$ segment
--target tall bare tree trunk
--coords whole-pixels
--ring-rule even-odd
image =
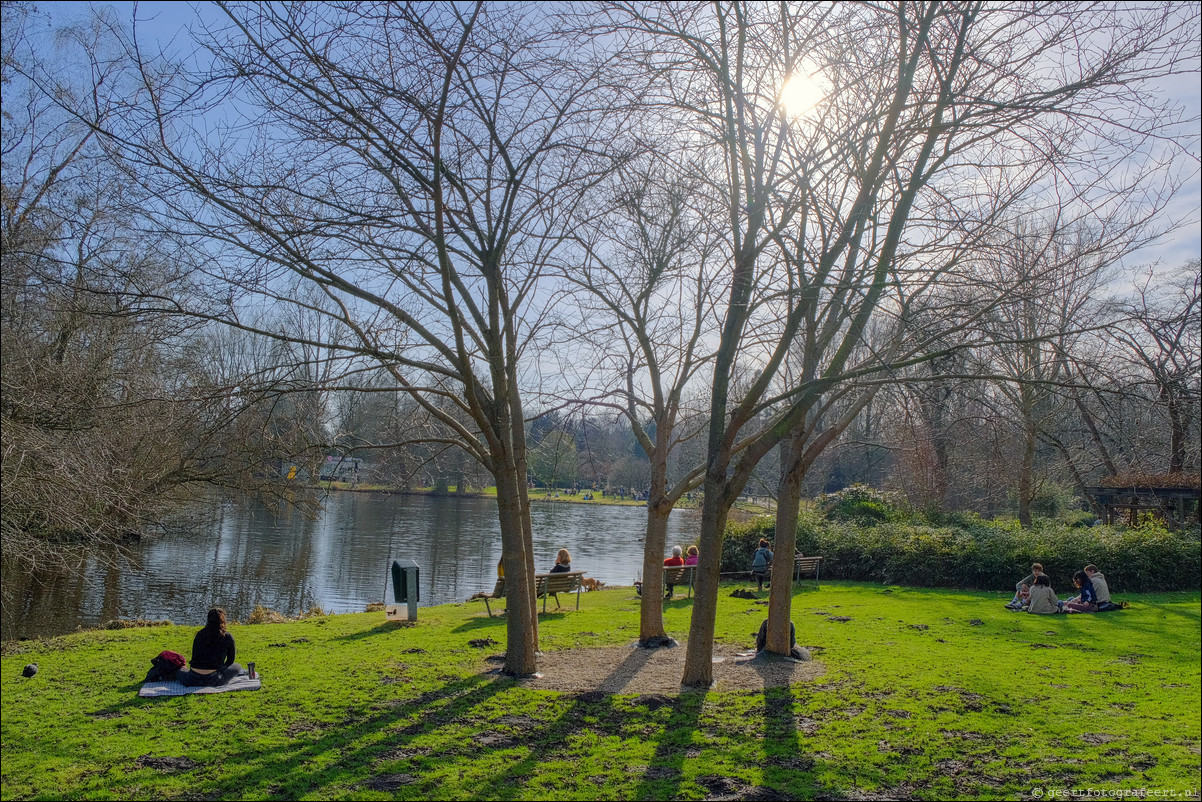
[[[507,593],[506,635],[507,639],[505,673],[520,676],[533,674],[536,670],[537,636],[537,623],[536,606],[532,603],[534,596],[534,575],[533,556],[527,548],[529,520],[523,500],[525,487],[524,476],[519,478],[511,464],[498,471],[496,476],[498,507]]]
[[[719,473],[707,472],[699,539],[700,557],[694,585],[694,599],[682,686],[709,688],[713,680],[712,651],[716,620],[717,595],[719,586],[722,543],[729,507],[723,497],[725,466],[724,462]]]
[[[648,506],[644,554],[640,622],[640,644],[646,646],[662,645],[666,636],[663,620],[663,606],[660,600],[664,590],[663,579],[663,556],[666,546],[666,534],[671,505],[652,500]]]
[[[777,497],[776,534],[771,579],[766,651],[789,656],[792,644],[790,636],[793,560],[796,549],[796,532],[801,486],[805,471],[803,460],[804,442],[798,442],[801,437],[799,429],[782,441],[780,446],[781,474]]]

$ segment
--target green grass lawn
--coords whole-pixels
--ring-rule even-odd
[[[1042,617],[1007,612],[1001,594],[825,582],[796,590],[794,613],[800,643],[813,646],[827,673],[793,688],[684,694],[674,698],[531,691],[489,672],[500,646],[472,649],[468,640],[506,637],[503,619],[488,619],[479,603],[423,608],[413,628],[385,624],[381,613],[334,616],[289,623],[233,627],[241,662],[255,660],[264,679],[263,691],[144,700],[135,695],[152,656],[165,647],[187,654],[195,627],[166,627],[93,632],[8,647],[2,663],[2,798],[594,799],[1035,798],[1034,789],[1142,789],[1196,793],[1200,783],[1200,593],[1125,596],[1132,608],[1114,614]],[[543,650],[631,644],[637,634],[637,599],[627,587],[583,595],[580,610],[541,616]],[[719,640],[748,645],[766,609],[752,600],[731,598],[725,585],[719,605]],[[669,630],[684,639],[692,602],[677,600],[665,608]],[[41,669],[32,680],[20,675],[30,661]]]

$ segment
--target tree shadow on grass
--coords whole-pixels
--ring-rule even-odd
[[[798,732],[798,725],[795,707],[795,699],[789,686],[770,686],[766,684],[764,690],[764,732],[763,747],[766,765],[765,781],[777,786],[785,786],[795,790],[803,781],[812,786],[811,773],[814,767],[814,759],[803,751]],[[767,680],[766,661],[756,664],[757,671]],[[788,659],[773,657],[768,659]],[[802,775],[808,775],[804,781]]]
[[[598,736],[631,737],[633,728],[643,737],[648,726],[665,727],[655,754],[635,797],[642,798],[669,798],[676,795],[681,783],[681,769],[704,702],[704,694],[686,694],[674,699],[656,693],[637,697],[629,704],[618,704],[614,694],[621,693],[628,681],[654,654],[653,650],[633,648],[630,654],[597,685],[597,689],[577,694],[555,720],[550,722],[530,722],[531,726],[511,727],[509,732],[481,738],[487,743],[502,747],[524,745],[529,749],[525,757],[510,764],[505,771],[492,775],[474,794],[477,798],[510,799],[518,796],[525,781],[535,775],[541,763],[572,754],[572,736],[593,730]],[[657,711],[668,707],[673,709],[666,723]],[[676,782],[670,790],[665,782]]]
[[[413,626],[415,622],[402,621],[396,622],[390,621],[386,621],[369,629],[338,636],[332,639],[336,641],[356,641],[379,635],[385,635],[400,632]]]
[[[689,754],[706,697],[704,692],[686,691],[673,700],[672,712],[656,745],[656,750],[633,795],[637,799],[667,799],[679,797],[683,782],[683,766]]]
[[[128,698],[116,703],[90,711],[86,711],[84,714],[95,719],[114,718],[141,707],[153,706],[158,699],[152,698],[144,698],[136,696],[137,691],[141,688],[142,683],[138,682],[118,688],[135,694],[132,698]]]
[[[504,627],[507,619],[503,616],[490,617],[486,616],[482,616],[469,618],[451,630],[453,632],[468,632],[480,629],[492,629],[498,627]]]
[[[348,773],[362,775],[365,782],[371,777],[371,764],[416,739],[458,722],[464,714],[514,686],[513,679],[474,674],[381,709],[375,708],[363,717],[350,716],[343,722],[319,725],[306,732],[321,733],[309,741],[294,736],[287,743],[268,749],[255,748],[243,756],[235,751],[224,756],[224,763],[245,768],[227,771],[219,781],[196,789],[201,794],[240,797],[255,793],[284,798],[321,795],[327,786],[345,783]],[[414,787],[431,797],[438,797],[437,788]],[[355,765],[366,767],[357,773]]]

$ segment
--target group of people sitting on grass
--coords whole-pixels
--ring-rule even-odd
[[[1073,583],[1079,594],[1070,599],[1060,601],[1053,590],[1049,579],[1040,562],[1031,565],[1031,574],[1017,583],[1014,598],[1005,606],[1009,609],[1037,614],[1080,613],[1102,612],[1118,608],[1111,600],[1109,588],[1105,576],[1091,563],[1073,575]]]

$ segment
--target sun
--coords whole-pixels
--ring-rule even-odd
[[[795,117],[805,116],[822,101],[826,91],[823,81],[818,77],[801,72],[797,72],[790,76],[781,87],[778,102],[788,115]]]

